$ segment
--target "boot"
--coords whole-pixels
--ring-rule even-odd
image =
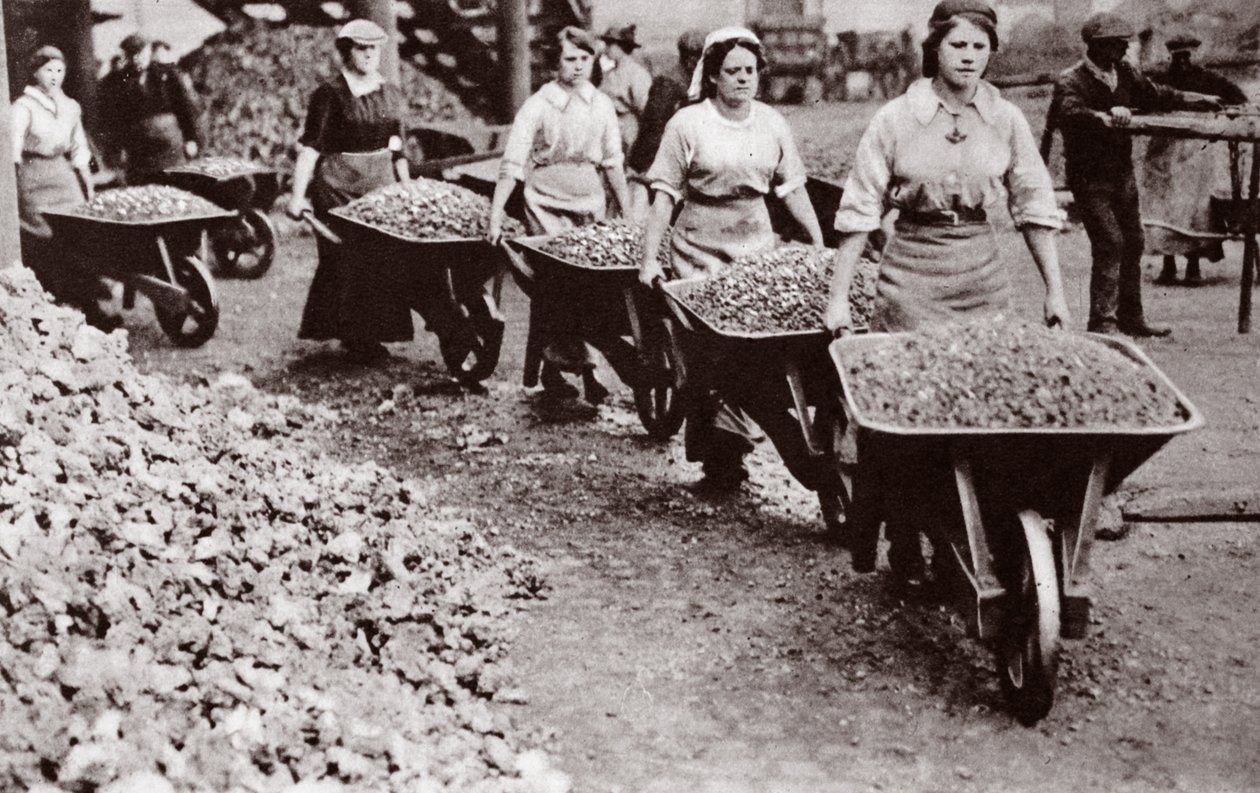
[[[1166,255],[1163,258],[1163,266],[1161,271],[1153,283],[1161,285],[1173,285],[1177,283],[1177,275],[1176,256]]]
[[[1197,286],[1202,284],[1202,276],[1200,268],[1200,259],[1196,256],[1192,256],[1187,258],[1187,264],[1184,282],[1186,285]]]

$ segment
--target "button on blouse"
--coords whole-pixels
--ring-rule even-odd
[[[989,83],[981,82],[973,101],[955,114],[933,90],[930,78],[914,82],[905,94],[889,102],[877,113],[860,142],[835,220],[835,229],[846,233],[876,230],[885,211],[896,209],[917,212],[982,208],[991,213],[1005,202],[1017,226],[1034,225],[1057,229],[1063,224],[1055,199],[1051,180],[1024,115]]]

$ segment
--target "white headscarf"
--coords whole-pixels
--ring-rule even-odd
[[[701,98],[702,94],[704,58],[712,47],[719,43],[731,40],[740,40],[755,44],[760,47],[761,43],[757,36],[750,30],[736,26],[732,26],[719,29],[709,33],[705,39],[701,57],[694,70],[688,92],[689,99],[695,101]]]

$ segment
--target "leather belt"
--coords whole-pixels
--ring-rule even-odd
[[[896,222],[903,222],[917,225],[936,226],[952,226],[983,223],[987,222],[987,214],[984,208],[965,208],[957,210],[946,209],[921,212],[901,211]]]

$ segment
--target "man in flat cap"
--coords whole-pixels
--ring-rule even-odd
[[[1205,146],[1202,141],[1157,137],[1149,140],[1140,180],[1146,229],[1146,253],[1163,255],[1163,267],[1155,283],[1170,285],[1177,283],[1177,256],[1186,257],[1185,284],[1196,285],[1202,282],[1200,260],[1219,261],[1225,255],[1219,238],[1211,236],[1210,197],[1227,172],[1222,146]],[[1166,72],[1149,74],[1152,80],[1180,90],[1216,96],[1224,105],[1244,104],[1248,97],[1238,86],[1226,78],[1192,62],[1192,55],[1202,42],[1192,34],[1180,33],[1165,42],[1173,60]]]
[[[612,99],[617,114],[624,151],[629,151],[638,135],[639,123],[647,103],[653,79],[647,69],[634,59],[633,53],[639,46],[636,40],[636,25],[610,26],[601,38],[606,48],[603,56],[608,61],[598,88]]]
[[[1166,336],[1172,331],[1147,324],[1141,296],[1141,259],[1144,247],[1138,190],[1133,167],[1131,136],[1108,125],[1127,126],[1134,110],[1146,112],[1180,109],[1216,109],[1219,105],[1218,99],[1154,84],[1124,58],[1135,30],[1124,18],[1108,12],[1092,15],[1081,29],[1087,52],[1083,61],[1059,74],[1052,101],[1053,117],[1047,122],[1063,132],[1067,182],[1083,218],[1092,253],[1089,330],[1102,333],[1124,333],[1137,337]]]
[[[99,96],[101,130],[106,159],[113,164],[124,166],[127,184],[141,184],[151,181],[164,169],[181,163],[197,155],[204,144],[200,111],[190,79],[173,66],[153,62],[151,42],[139,34],[131,34],[120,43],[124,58],[121,68],[110,73],[101,82]]]

